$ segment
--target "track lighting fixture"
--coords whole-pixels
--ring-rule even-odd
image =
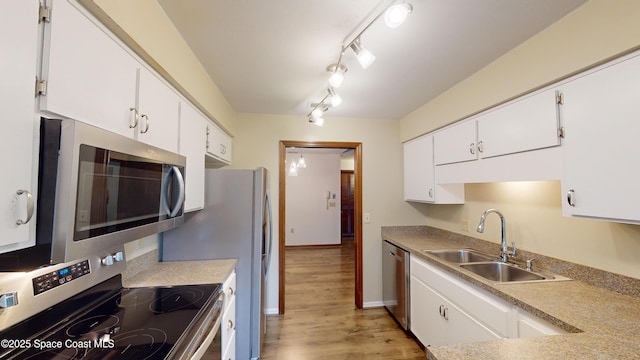
[[[313,108],[311,112],[307,115],[309,122],[322,127],[324,121],[323,116],[329,107],[336,107],[342,103],[342,99],[334,90],[342,85],[347,69],[342,63],[343,56],[348,49],[352,50],[361,66],[366,69],[375,61],[376,57],[368,50],[363,47],[361,43],[361,37],[371,26],[375,22],[384,15],[386,25],[390,28],[395,28],[402,24],[413,10],[413,6],[405,0],[389,0],[385,8],[380,12],[365,26],[354,37],[348,36],[352,40],[348,43],[346,38],[341,47],[339,56],[337,62],[328,66],[326,71],[330,72],[328,93],[317,103],[310,104]]]
[[[331,73],[329,80],[329,84],[334,88],[340,87],[344,79],[344,76],[348,69],[343,65],[338,63],[336,64],[332,64],[327,67],[327,71]]]
[[[352,42],[350,47],[356,55],[357,59],[361,66],[365,69],[369,67],[375,60],[376,57],[368,50],[360,45],[360,38],[358,37]]]

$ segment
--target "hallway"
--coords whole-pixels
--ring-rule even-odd
[[[265,338],[262,359],[266,360],[335,359],[426,359],[425,354],[411,337],[405,334],[383,308],[356,310],[354,303],[354,246],[352,238],[344,238],[341,246],[310,248],[286,248],[286,290],[285,316],[272,315],[267,317],[267,334]]]

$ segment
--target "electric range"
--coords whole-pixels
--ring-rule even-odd
[[[137,360],[176,359],[192,358],[207,338],[213,337],[218,328],[223,307],[220,284],[212,284],[132,288],[122,287],[121,275],[109,266],[105,266],[104,256],[46,268],[29,274],[15,285],[30,280],[32,291],[11,292],[15,295],[16,306],[9,306],[0,311],[0,319],[9,315],[4,313],[26,303],[26,309],[37,303],[36,309],[45,303],[46,307],[8,327],[0,333],[0,359],[133,359]],[[72,285],[82,282],[88,284],[107,275],[98,275],[104,271],[116,274],[61,301],[56,300],[62,292],[68,294],[78,287]],[[12,282],[0,282],[0,288],[4,293]]]

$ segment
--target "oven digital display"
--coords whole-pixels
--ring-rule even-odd
[[[37,295],[85,275],[90,273],[89,260],[85,260],[69,266],[34,278],[32,279],[34,292],[34,295]]]

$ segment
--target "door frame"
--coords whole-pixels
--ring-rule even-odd
[[[355,202],[354,207],[354,235],[355,257],[355,305],[357,309],[363,309],[362,264],[362,167],[362,143],[358,142],[337,142],[293,141],[281,140],[279,147],[280,162],[279,167],[279,222],[278,226],[279,242],[279,314],[285,314],[285,252],[286,226],[285,222],[286,206],[286,147],[307,148],[342,148],[354,150]]]

